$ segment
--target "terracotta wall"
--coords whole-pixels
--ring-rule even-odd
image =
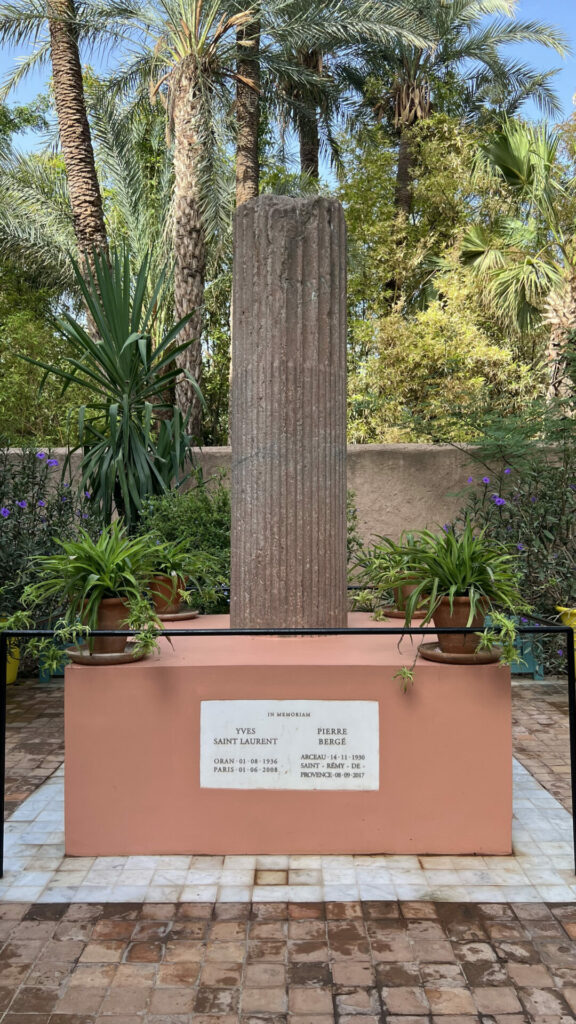
[[[398,536],[402,529],[415,529],[441,525],[453,516],[460,506],[461,500],[450,493],[464,489],[469,473],[479,475],[477,467],[472,466],[464,454],[448,445],[409,444],[369,445],[348,446],[348,487],[354,491],[359,517],[360,530],[364,540],[377,535]],[[196,451],[196,458],[207,478],[221,470],[229,471],[232,450],[228,447],[214,447]],[[65,452],[58,452],[62,462]]]
[[[441,526],[457,512],[461,505],[461,499],[449,493],[465,489],[468,476],[478,472],[463,453],[448,445],[411,444],[369,445],[348,445],[348,488],[354,491],[361,535],[365,541],[378,534],[397,537],[402,530]],[[205,449],[198,453],[198,460],[207,475],[230,467],[231,450],[227,447]]]

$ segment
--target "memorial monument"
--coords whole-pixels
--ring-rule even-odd
[[[398,649],[397,638],[379,635],[233,636],[224,632],[217,636],[177,637],[157,657],[116,668],[73,665],[66,670],[66,851],[74,855],[169,854],[505,854],[511,852],[512,790],[510,672],[498,665],[449,666],[419,661],[408,693],[396,677],[410,655]],[[197,628],[346,628],[346,321],[345,226],[342,208],[333,200],[265,197],[247,202],[236,213],[235,239],[232,404],[232,566],[231,616],[209,616],[196,620]],[[352,625],[375,626],[368,615],[351,616]]]

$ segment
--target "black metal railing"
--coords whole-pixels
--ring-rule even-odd
[[[400,626],[384,627],[375,625],[363,627],[329,628],[228,629],[168,629],[157,632],[159,637],[185,636],[190,637],[290,636],[389,635],[405,637],[447,634],[478,633],[478,627],[453,627],[439,628],[427,626]],[[539,624],[517,626],[517,633],[521,635],[561,635],[565,636],[568,693],[571,790],[573,814],[573,834],[574,870],[576,875],[576,672],[573,628],[560,623],[544,622],[539,618]],[[54,630],[5,630],[0,633],[0,879],[4,870],[4,823],[5,801],[7,693],[6,683],[8,650],[11,643],[20,639],[47,638],[54,636]],[[130,630],[93,630],[90,636],[97,637],[124,636],[128,639],[135,636],[138,631]]]

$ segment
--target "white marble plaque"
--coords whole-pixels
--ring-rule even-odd
[[[201,702],[201,732],[200,783],[203,788],[320,790],[377,790],[379,786],[379,710],[377,701],[301,700],[221,700]]]

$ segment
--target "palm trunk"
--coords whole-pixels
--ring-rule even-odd
[[[315,180],[319,180],[319,154],[320,144],[317,108],[311,101],[308,109],[303,109],[297,113],[297,128],[299,139],[301,173],[307,174]],[[300,59],[305,67],[319,75],[322,70],[322,54],[318,51],[314,50],[300,55]]]
[[[178,365],[189,373],[200,383],[202,367],[201,343],[206,255],[206,245],[200,207],[201,126],[202,108],[197,96],[195,68],[192,62],[184,62],[179,68],[173,84],[172,104],[174,128],[174,169],[175,173],[173,242],[175,263],[174,274],[174,298],[175,314],[177,321],[191,313],[191,318],[179,336],[178,342],[190,341],[190,345],[178,358]],[[176,402],[184,415],[190,414],[189,429],[199,439],[202,423],[202,411],[198,397],[190,381],[182,377],[176,387]]]
[[[314,114],[309,114],[301,113],[298,118],[298,126],[301,172],[307,174],[316,180],[319,180],[319,134],[317,118]]]
[[[89,258],[90,252],[106,250],[107,240],[100,189],[97,176],[84,95],[83,80],[75,25],[76,13],[74,0],[49,0],[48,8],[53,85],[61,145],[65,163],[75,233],[82,262]]]
[[[408,132],[405,129],[401,131],[399,145],[397,171],[395,189],[394,202],[397,209],[403,212],[407,215],[410,213],[412,205],[412,183],[411,170],[413,161]]]
[[[556,397],[565,397],[574,391],[574,366],[570,365],[575,358],[574,333],[576,329],[576,273],[572,271],[563,290],[553,293],[548,297],[546,319],[550,326],[550,336],[546,352],[549,369],[549,384],[547,398],[551,400]]]
[[[238,49],[237,70],[238,77],[236,91],[237,129],[236,174],[236,205],[239,206],[248,200],[259,195],[259,147],[260,79],[259,59],[260,39],[260,21],[255,21],[237,30]]]

